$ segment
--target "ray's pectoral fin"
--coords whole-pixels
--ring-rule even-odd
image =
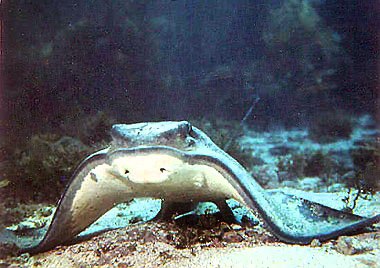
[[[49,228],[43,240],[36,246],[22,250],[33,254],[48,250],[71,240],[115,205],[135,197],[150,197],[163,199],[170,203],[164,204],[162,214],[172,213],[171,207],[179,201],[211,201],[216,203],[221,212],[229,217],[234,217],[224,199],[232,198],[256,212],[265,222],[274,235],[283,241],[291,243],[306,244],[315,239],[326,240],[354,230],[380,221],[380,215],[370,218],[364,218],[351,214],[342,212],[299,198],[281,193],[277,194],[268,194],[239,163],[216,146],[206,134],[186,122],[157,122],[128,125],[117,125],[113,127],[113,151],[103,150],[88,157],[77,169],[63,194]]]
[[[71,181],[63,194],[48,230],[43,239],[38,245],[21,250],[24,252],[28,252],[32,254],[49,250],[58,245],[71,241],[77,235],[88,227],[106,212],[117,204],[123,202],[131,195],[131,188],[119,178],[113,174],[110,165],[107,164],[106,157],[106,153],[96,153],[84,160],[73,175]]]
[[[286,194],[280,191],[267,192],[270,196],[274,205],[269,217],[271,218],[272,223],[270,227],[277,237],[286,242],[302,244],[309,244],[314,238],[323,241],[334,238],[340,235],[357,231],[363,228],[380,221],[380,214],[370,218],[363,217],[353,214],[337,210],[296,196]]]

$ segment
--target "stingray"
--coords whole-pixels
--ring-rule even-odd
[[[186,121],[167,121],[131,124],[116,124],[111,129],[112,142],[108,148],[95,153],[86,158],[75,171],[60,200],[47,232],[38,244],[25,248],[21,251],[33,254],[47,251],[73,240],[79,234],[114,206],[134,198],[149,197],[163,200],[159,217],[167,217],[177,210],[180,204],[207,202],[214,202],[225,216],[233,218],[233,214],[225,200],[232,198],[252,210],[256,216],[264,222],[270,232],[280,240],[288,243],[307,244],[316,239],[323,241],[369,226],[380,221],[380,215],[368,218],[341,211],[295,196],[280,192],[270,193],[264,190],[240,164],[216,145],[212,141],[206,134]]]

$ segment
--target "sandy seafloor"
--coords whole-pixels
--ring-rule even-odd
[[[145,221],[153,218],[160,208],[160,200],[142,199],[119,205],[107,213],[82,234],[82,236],[107,229],[113,229],[85,239],[78,240],[75,244],[57,247],[53,250],[33,256],[26,254],[19,256],[10,256],[0,255],[0,267],[340,267],[380,267],[380,223],[367,232],[345,236],[322,243],[315,241],[310,245],[301,246],[282,243],[265,230],[264,226],[255,219],[249,211],[233,201],[229,201],[238,219],[245,215],[249,215],[248,223],[244,225],[224,225],[219,222],[209,226],[210,230],[204,229],[198,232],[194,226],[180,225],[170,222]],[[246,148],[251,147],[265,162],[267,173],[275,172],[275,157],[267,153],[275,146],[285,144],[289,147],[294,147],[300,152],[311,149],[322,150],[327,153],[331,151],[350,150],[358,140],[378,139],[378,131],[366,127],[367,118],[362,118],[350,139],[331,144],[319,145],[307,139],[307,131],[281,131],[261,134],[246,130],[246,134],[239,141]],[[340,183],[328,186],[321,186],[320,178],[305,178],[296,182],[272,182],[273,187],[337,209],[343,209],[346,205],[342,199],[347,196],[347,189]],[[46,229],[55,207],[45,205],[35,206],[22,205],[24,210],[39,208],[36,212],[21,222],[12,226],[5,226],[8,233],[18,230],[38,229],[42,226]],[[364,216],[372,216],[380,213],[380,192],[366,199],[360,198],[353,213]],[[213,217],[218,218],[218,214],[213,214],[215,207],[206,206],[196,212],[202,216],[206,208],[212,221]],[[11,243],[0,234],[0,246],[12,248]],[[192,234],[206,237],[203,242],[195,239]],[[189,215],[189,218],[197,216]]]
[[[53,250],[33,256],[26,254],[16,257],[0,260],[2,267],[338,267],[342,265],[346,267],[380,267],[380,224],[376,225],[371,231],[364,233],[348,236],[343,236],[325,243],[320,243],[316,241],[309,246],[291,245],[280,242],[264,229],[261,224],[253,226],[243,226],[235,225],[225,232],[222,238],[211,241],[189,245],[184,248],[179,247],[184,236],[184,231],[187,227],[179,226],[171,222],[153,222],[130,224],[125,227],[109,231],[69,246],[60,246]],[[121,216],[126,210],[127,206],[120,206],[111,211],[94,225],[92,230],[112,225],[116,226],[127,220],[126,217]],[[380,210],[380,193],[371,200],[359,200],[359,209],[354,213],[372,215]],[[334,202],[334,198],[339,201],[338,194],[329,194],[324,193],[326,204]],[[216,225],[209,233],[216,234],[221,226]],[[313,194],[309,192],[304,194],[322,199],[319,194]],[[238,208],[237,215],[245,209]],[[145,206],[150,202],[144,199]],[[138,200],[131,206],[138,205]]]

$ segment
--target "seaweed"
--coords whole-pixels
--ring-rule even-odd
[[[285,172],[289,174],[293,178],[297,179],[305,177],[320,177],[323,181],[327,182],[328,178],[330,178],[336,168],[336,162],[329,155],[320,150],[313,152],[309,152],[295,153],[285,156],[279,157],[279,161],[277,162],[277,166],[278,172]]]
[[[349,188],[347,197],[342,200],[346,203],[346,211],[352,211],[356,207],[358,199],[361,198],[367,199],[371,196],[373,196],[376,192],[380,190],[380,182],[379,178],[380,170],[379,162],[380,152],[380,142],[377,140],[372,141],[364,142],[362,146],[351,151],[351,155],[356,169],[353,177],[345,182],[346,186]],[[351,193],[355,193],[353,197],[351,197]]]
[[[272,67],[274,70],[274,76],[295,86],[299,90],[301,94],[310,93],[315,93],[319,94],[332,89],[336,88],[336,83],[330,79],[335,76],[338,65],[345,60],[346,56],[339,43],[339,37],[327,26],[319,15],[316,9],[310,1],[286,0],[280,8],[272,10],[268,16],[266,25],[263,32],[263,40],[269,49],[268,54],[276,64]]]
[[[309,137],[313,140],[320,143],[330,143],[338,141],[340,139],[349,139],[353,130],[353,123],[350,117],[346,114],[341,111],[330,111],[328,112],[323,112],[317,114],[309,127]]]
[[[302,178],[304,175],[304,171],[306,164],[306,158],[304,154],[300,153],[297,153],[286,156],[280,156],[277,163],[277,169],[279,173],[284,172],[288,173],[291,177],[298,178]],[[278,177],[281,178],[281,176]]]
[[[319,150],[309,156],[306,162],[306,166],[304,168],[304,172],[305,176],[316,176],[320,177],[326,182],[328,178],[332,175],[335,170],[336,164],[332,157],[331,157],[326,153],[325,153],[321,150]]]
[[[92,149],[76,139],[65,136],[60,136],[56,134],[40,134],[33,135],[23,148],[19,148],[13,153],[8,165],[4,171],[7,177],[11,182],[8,188],[9,194],[14,193],[22,200],[26,199],[41,200],[55,200],[59,195],[71,175],[72,168],[76,166]]]

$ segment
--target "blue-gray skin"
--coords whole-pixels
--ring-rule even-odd
[[[180,203],[212,201],[230,218],[233,214],[224,200],[231,198],[235,199],[252,210],[260,218],[264,221],[269,230],[279,239],[287,243],[308,244],[314,239],[325,240],[368,226],[380,221],[380,214],[370,218],[365,218],[352,214],[343,212],[300,198],[280,192],[270,194],[264,190],[239,163],[214,144],[206,134],[184,121],[179,122],[160,122],[113,126],[111,133],[113,140],[111,146],[86,158],[77,169],[58,203],[56,212],[45,236],[39,244],[21,250],[33,254],[50,250],[59,245],[69,242],[106,212],[117,204],[127,201],[133,198],[144,197],[160,198],[164,200],[160,216],[166,217]]]

